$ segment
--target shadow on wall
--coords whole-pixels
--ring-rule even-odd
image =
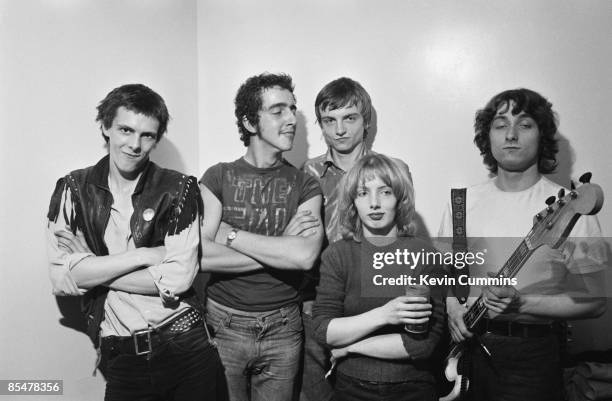
[[[82,310],[81,306],[82,296],[57,296],[55,297],[61,316],[59,323],[63,326],[75,330],[82,333],[87,337],[86,317],[84,312]],[[96,367],[103,378],[106,378],[106,373],[107,360],[103,357]],[[91,352],[95,354],[95,350]]]
[[[597,361],[603,358],[600,362],[612,363],[612,338],[609,334],[609,329],[612,325],[612,271],[610,267],[612,264],[612,238],[605,238],[605,254],[603,257],[607,269],[604,270],[604,283],[606,303],[606,310],[599,318],[570,321],[571,329],[569,335],[568,351],[575,361]]]
[[[56,296],[56,302],[61,315],[59,322],[62,326],[70,328],[83,333],[86,333],[86,319],[84,314],[81,309],[81,301],[82,297],[66,296]]]
[[[303,112],[297,111],[296,115],[297,123],[296,132],[292,149],[289,151],[284,153],[284,158],[297,168],[300,168],[308,158],[308,153],[309,145],[307,139],[307,132],[306,128],[307,124],[307,120]]]
[[[367,149],[372,149],[373,147],[374,142],[376,138],[378,129],[377,128],[377,114],[376,109],[372,106],[372,111],[370,124],[367,130],[367,134],[365,138],[365,142]]]
[[[568,188],[570,187],[570,181],[572,178],[573,170],[573,166],[575,162],[575,152],[566,138],[559,132],[557,136],[559,148],[559,152],[557,154],[558,165],[555,173],[549,175],[548,178],[558,184]],[[585,172],[577,172],[578,176]]]
[[[174,144],[164,135],[151,155],[151,159],[157,164],[162,167],[178,171],[182,173],[186,173],[186,165],[180,153]]]
[[[428,230],[422,217],[418,212],[415,212],[414,219],[414,223],[416,227],[415,236],[416,237],[425,240],[426,242],[430,242],[431,240],[431,235]]]
[[[372,113],[369,127],[367,130],[367,134],[365,138],[366,148],[372,150],[375,141],[378,133],[378,128],[377,124],[378,118],[376,109],[372,106]],[[424,240],[429,241],[431,237],[429,232],[421,215],[417,212],[415,212],[414,223],[416,227],[415,236]],[[397,157],[409,166],[410,166],[408,162],[402,157]]]

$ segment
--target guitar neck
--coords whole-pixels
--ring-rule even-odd
[[[534,251],[528,244],[526,240],[523,240],[515,250],[500,270],[496,275],[497,278],[512,278],[517,274]],[[473,305],[467,311],[463,318],[467,328],[469,329],[473,329],[485,313],[486,309],[481,295]]]

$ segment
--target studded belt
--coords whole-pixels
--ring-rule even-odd
[[[203,320],[200,314],[194,309],[190,308],[168,322],[156,328],[149,328],[137,331],[131,336],[107,336],[102,339],[102,349],[105,351],[123,354],[144,355],[150,354],[154,348],[169,340],[179,334],[184,333],[198,327],[203,327]]]

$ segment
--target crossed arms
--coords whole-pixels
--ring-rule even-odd
[[[206,186],[200,185],[204,204],[204,215],[201,240],[203,249],[201,263],[202,271],[230,273],[244,273],[263,269],[264,265],[274,268],[289,270],[307,270],[311,268],[319,255],[323,236],[323,230],[320,217],[321,201],[321,195],[315,196],[304,202],[298,207],[297,212],[291,219],[284,231],[282,236],[267,236],[240,230],[230,246],[226,246],[227,234],[234,228],[221,221],[222,213],[222,203]]]
[[[71,216],[71,213],[58,213],[57,219],[47,223],[47,247],[49,259],[49,272],[54,295],[81,295],[95,286],[102,285],[113,289],[137,294],[152,295],[159,294],[164,302],[177,301],[177,295],[188,290],[198,270],[199,216],[194,219],[193,223],[179,233],[165,238],[163,247],[147,247],[133,248],[133,241],[125,239],[124,250],[105,256],[97,256],[91,252],[81,231],[74,234],[68,229],[70,224],[63,216]],[[61,210],[73,210],[69,188],[60,205]]]
[[[315,324],[315,334],[318,341],[332,347],[332,359],[338,359],[353,353],[384,359],[427,359],[433,351],[440,337],[443,327],[443,304],[441,296],[435,294],[431,299],[431,303],[423,298],[402,296],[394,298],[383,305],[353,316],[346,316],[344,309],[345,299],[349,295],[347,291],[357,291],[350,288],[349,270],[360,268],[356,266],[347,266],[343,256],[332,248],[328,248],[322,257],[321,274],[313,312]],[[410,323],[414,324],[423,323],[429,321],[429,332],[425,339],[415,339],[402,330],[400,332],[376,335],[371,334],[386,326],[397,326]]]

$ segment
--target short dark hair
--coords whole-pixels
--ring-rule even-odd
[[[321,125],[321,112],[328,109],[333,110],[345,107],[357,106],[364,120],[364,126],[369,126],[372,114],[372,105],[370,96],[360,83],[352,79],[345,77],[341,77],[326,84],[317,95],[315,102],[315,110],[317,121]]]
[[[539,142],[538,169],[540,173],[553,173],[557,166],[556,155],[559,149],[557,140],[555,136],[557,132],[557,118],[550,102],[537,92],[523,88],[507,90],[496,95],[489,101],[483,109],[477,111],[474,125],[475,133],[474,142],[479,149],[483,158],[483,162],[492,173],[497,173],[498,164],[492,154],[489,134],[492,122],[500,107],[513,103],[512,114],[516,115],[523,112],[535,120],[539,131]]]
[[[168,122],[170,118],[168,110],[162,97],[157,93],[145,85],[139,84],[127,84],[116,88],[107,94],[97,107],[97,114],[96,121],[100,123],[101,127],[107,129],[111,127],[117,111],[119,107],[124,107],[129,110],[158,120],[159,124],[156,141],[158,142],[167,129]],[[101,133],[107,143],[110,139],[102,132]]]
[[[278,74],[263,73],[249,78],[242,84],[238,90],[234,101],[236,122],[240,135],[240,139],[244,144],[244,146],[249,146],[250,142],[250,136],[255,135],[244,127],[243,118],[246,118],[252,125],[256,126],[259,122],[259,112],[262,107],[262,92],[267,89],[277,86],[287,90],[293,94],[294,88],[291,76],[282,73]]]

